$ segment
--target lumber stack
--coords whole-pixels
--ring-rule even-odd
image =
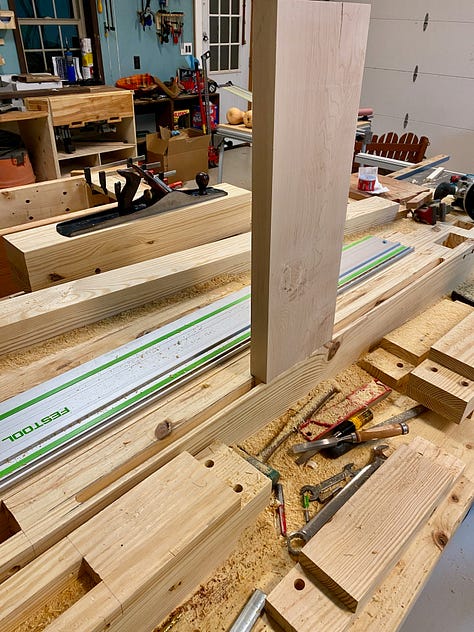
[[[410,376],[417,366],[422,364],[429,357],[436,361],[437,357],[433,357],[431,349],[441,339],[473,312],[472,307],[460,302],[443,299],[413,319],[385,335],[376,348],[363,356],[359,361],[359,365],[370,374],[389,386],[405,394]]]
[[[198,459],[184,452],[59,542],[29,565],[0,585],[0,628],[6,632],[12,632],[21,624],[52,631],[76,629],[126,631],[133,630],[145,632],[153,628],[190,594],[230,553],[243,529],[251,523],[269,501],[271,482],[226,446],[213,443]]]
[[[428,354],[428,359],[424,361],[410,373],[407,390],[408,395],[416,399],[431,409],[454,422],[459,423],[471,415],[474,408],[474,313],[472,312],[446,334],[432,345]]]
[[[336,632],[343,632],[351,623],[355,610],[359,612],[398,561],[412,539],[462,475],[464,463],[424,439],[417,438],[411,444],[401,446],[372,476],[337,513],[302,549],[298,566],[293,569],[267,597],[267,610],[283,629],[295,632],[315,632],[326,629]]]

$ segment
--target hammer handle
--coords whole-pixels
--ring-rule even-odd
[[[356,439],[356,443],[368,441],[375,439],[387,438],[390,437],[407,434],[409,430],[407,423],[401,422],[403,423],[390,424],[382,426],[359,430],[355,432]]]

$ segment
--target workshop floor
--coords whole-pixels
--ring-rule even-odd
[[[474,537],[474,505],[448,545],[447,545],[435,570],[405,621],[398,632],[445,632],[449,630],[455,632],[471,632],[474,628]],[[238,146],[225,151],[224,160],[223,181],[247,189],[251,190],[251,146]],[[209,170],[210,184],[217,184],[217,168]]]

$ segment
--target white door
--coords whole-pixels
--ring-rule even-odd
[[[208,62],[208,75],[219,85],[231,81],[233,85],[248,89],[250,48],[251,0],[195,0],[195,16],[196,48],[195,55],[201,63],[201,55],[206,51],[210,50],[210,58]],[[219,87],[220,103],[219,119],[222,124],[226,122],[225,116],[228,109],[233,106],[238,107],[243,110],[247,110],[247,101]]]

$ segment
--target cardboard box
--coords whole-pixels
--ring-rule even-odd
[[[200,106],[192,106],[191,123],[192,127],[195,128],[202,129]],[[215,130],[216,126],[219,122],[218,113],[218,105],[210,103],[210,114],[211,130]]]
[[[161,162],[161,170],[165,171],[176,170],[176,174],[168,178],[169,182],[193,180],[199,171],[208,172],[208,148],[210,141],[210,135],[203,135],[201,131],[191,128],[179,130],[179,135],[172,135],[169,129],[160,127],[160,132],[146,135],[147,162]]]

